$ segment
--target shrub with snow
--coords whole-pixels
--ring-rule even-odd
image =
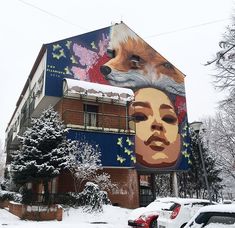
[[[6,191],[1,190],[0,193],[0,201],[8,200],[9,201],[21,202],[22,196],[18,193],[14,192]]]
[[[91,182],[87,182],[84,189],[80,194],[79,192],[79,197],[81,204],[86,212],[102,212],[103,210],[103,205],[106,204],[111,204],[111,203],[108,197],[107,192],[103,191],[101,191],[98,185]]]

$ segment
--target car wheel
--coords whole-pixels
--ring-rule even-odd
[[[157,228],[157,219],[153,219],[150,224],[149,228]]]

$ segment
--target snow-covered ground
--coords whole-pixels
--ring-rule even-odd
[[[75,209],[71,208],[64,211],[63,216],[63,221],[59,222],[55,220],[53,221],[45,221],[41,222],[29,221],[21,220],[4,209],[0,209],[0,227],[15,228],[76,228],[128,228],[127,221],[130,214],[132,210],[118,207],[110,206],[106,205],[108,206],[104,206],[104,212],[102,213],[91,214],[85,213],[80,209]],[[95,224],[100,223],[101,224]]]

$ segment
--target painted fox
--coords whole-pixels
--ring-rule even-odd
[[[112,25],[109,46],[107,52],[108,56],[112,58],[106,63],[99,68],[101,72],[109,83],[114,86],[125,87],[130,88],[135,90],[139,88],[148,87],[153,87],[161,89],[178,95],[185,96],[184,83],[184,75],[143,40],[128,27],[123,23]]]

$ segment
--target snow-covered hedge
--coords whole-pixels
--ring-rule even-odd
[[[14,192],[0,190],[0,201],[8,200],[10,201],[21,202],[22,198],[21,194]]]

